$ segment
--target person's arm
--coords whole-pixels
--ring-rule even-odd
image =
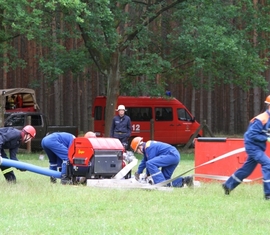
[[[268,137],[266,134],[267,133],[262,132],[263,128],[263,125],[261,121],[257,119],[256,118],[249,128],[248,132],[247,133],[249,139],[258,142],[266,142]]]
[[[17,148],[9,149],[10,157],[10,159],[17,161],[19,161],[16,155],[17,155],[18,147]]]
[[[0,135],[0,149],[2,149],[3,141],[2,135]],[[1,152],[0,154],[1,156]]]
[[[138,167],[137,173],[140,174],[143,172],[146,167],[146,160],[144,156],[142,160],[141,161],[141,162]]]
[[[129,117],[128,116],[127,127],[127,138],[131,136],[132,130],[131,121]]]

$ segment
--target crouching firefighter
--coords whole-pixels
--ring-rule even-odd
[[[135,179],[139,181],[139,176],[146,168],[146,174],[152,177],[154,185],[170,179],[175,169],[178,165],[180,161],[180,154],[178,150],[174,147],[166,143],[150,140],[152,141],[143,142],[143,137],[135,137],[131,143],[131,147],[133,151],[143,155],[143,158],[138,168],[137,172],[135,172]],[[186,177],[180,177],[171,182],[168,186],[177,187],[183,187],[185,184],[189,187],[193,186],[193,176],[188,176]]]
[[[0,128],[0,151],[1,149],[0,156],[3,158],[8,158],[6,153],[5,153],[4,149],[9,149],[10,159],[13,160],[18,161],[17,154],[18,149],[21,144],[22,143],[26,143],[30,141],[31,139],[35,137],[36,133],[36,131],[34,127],[30,125],[27,125],[21,130],[16,129],[12,127],[6,127]],[[7,182],[12,183],[16,183],[16,177],[12,169],[13,168],[8,167],[0,166],[0,168]],[[17,170],[26,171],[23,169],[19,169]]]
[[[71,184],[71,180],[70,179],[67,175],[68,150],[72,143],[75,137],[75,136],[69,133],[65,132],[55,132],[44,137],[42,140],[41,144],[48,157],[49,161],[49,169],[57,171],[57,168],[60,167],[61,175],[61,184]],[[56,178],[52,177],[50,177],[51,184],[52,183],[56,183]]]

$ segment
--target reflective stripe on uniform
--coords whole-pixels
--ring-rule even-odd
[[[151,175],[151,177],[153,177],[157,175],[162,173],[163,172],[159,171],[156,173]]]
[[[268,183],[270,183],[270,179],[266,180],[263,180],[263,182]]]
[[[234,180],[240,183],[243,182],[233,174],[232,177]]]
[[[13,169],[11,168],[9,168],[1,171],[3,172],[1,173],[6,174],[13,171]]]

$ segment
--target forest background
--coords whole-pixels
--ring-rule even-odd
[[[35,89],[41,112],[48,116],[51,124],[58,125],[77,125],[80,131],[86,132],[91,128],[92,104],[96,95],[104,95],[108,96],[106,108],[106,134],[108,135],[118,95],[135,95],[164,96],[166,90],[170,90],[172,95],[186,105],[199,122],[205,120],[213,133],[233,134],[243,134],[251,118],[264,110],[264,101],[269,92],[270,71],[269,64],[270,0],[164,0],[45,0],[0,0],[0,54],[1,72],[0,88],[27,87]]]

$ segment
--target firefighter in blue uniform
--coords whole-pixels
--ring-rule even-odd
[[[12,127],[6,127],[0,128],[0,149],[1,151],[0,156],[3,158],[8,158],[6,153],[3,149],[9,149],[10,159],[13,160],[18,161],[17,154],[18,149],[21,144],[22,143],[26,143],[36,136],[36,132],[35,128],[30,125],[27,125],[21,130],[16,129]],[[12,183],[16,183],[16,177],[12,169],[13,168],[8,167],[0,166],[0,168],[7,182]],[[19,169],[19,170],[24,171],[23,169]]]
[[[154,182],[152,183],[156,184],[170,179],[175,169],[178,165],[180,161],[180,154],[178,150],[174,147],[166,143],[151,140],[146,142],[141,141],[144,139],[141,137],[135,137],[131,143],[131,147],[133,151],[143,155],[143,158],[138,168],[137,172],[135,172],[135,176],[136,180],[139,180],[139,176],[146,168],[146,174],[151,176]],[[186,177],[181,177],[175,180],[168,186],[177,187],[183,187],[185,184],[190,187],[193,186],[193,176],[188,176]]]
[[[118,109],[115,110],[118,111],[118,115],[116,115],[113,119],[110,131],[110,137],[119,139],[125,148],[126,150],[128,146],[128,140],[131,134],[132,129],[131,128],[131,121],[129,116],[125,115],[125,112],[126,110],[124,105],[120,105],[119,104]]]
[[[75,137],[75,136],[69,133],[65,132],[55,132],[48,135],[43,138],[41,144],[48,157],[49,161],[49,169],[57,171],[57,168],[60,167],[61,175],[61,183],[64,184],[69,184],[70,180],[67,176],[67,168],[68,154],[68,150],[72,143]],[[56,183],[56,178],[52,177],[51,176],[50,180],[52,183]]]
[[[263,184],[264,196],[266,200],[270,200],[270,161],[269,157],[265,154],[266,146],[266,141],[270,142],[270,137],[267,133],[270,127],[270,95],[265,99],[266,107],[266,111],[251,119],[250,123],[247,130],[244,135],[244,143],[246,152],[248,156],[247,159],[241,168],[240,168],[233,174],[230,177],[222,186],[226,195],[229,195],[231,191],[235,188],[246,178],[253,172],[258,163],[261,165],[263,178]]]

